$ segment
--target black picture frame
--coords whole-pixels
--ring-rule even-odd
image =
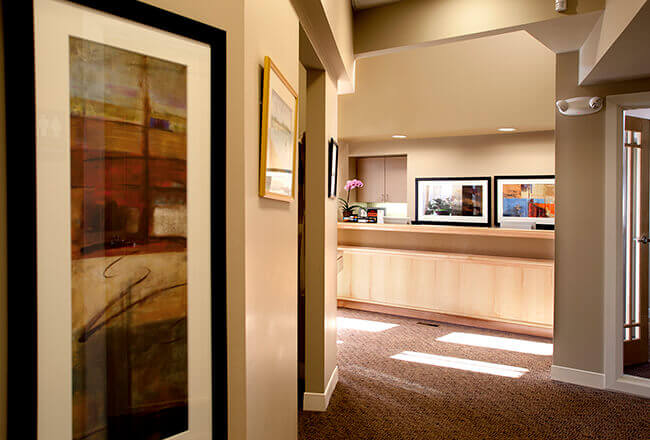
[[[498,189],[499,182],[504,180],[543,179],[554,179],[557,177],[554,175],[511,175],[507,176],[494,176],[494,196],[495,200],[494,213],[494,225],[497,227],[501,227],[501,222],[499,220],[499,211],[500,203]],[[536,223],[536,229],[545,230],[554,230],[555,228],[554,221],[553,224],[540,224]]]
[[[412,224],[429,225],[461,226],[468,227],[491,227],[491,193],[492,189],[491,182],[491,177],[420,177],[415,179],[415,219]],[[472,222],[438,221],[422,220],[419,205],[419,183],[426,181],[462,181],[465,180],[478,180],[485,181],[487,192],[487,214],[485,222]]]
[[[330,138],[328,145],[329,155],[328,153],[329,162],[328,171],[329,169],[328,182],[328,198],[336,197],[338,189],[337,187],[338,183],[338,167],[339,147],[338,143],[333,139],[335,138]]]
[[[8,292],[16,292],[8,297],[8,387],[7,437],[38,440],[37,434],[37,355],[37,265],[36,208],[36,109],[35,94],[34,5],[32,1],[3,2],[2,8],[4,35],[7,141],[7,212]],[[226,195],[226,32],[199,22],[135,0],[70,0],[69,2],[207,44],[211,50],[211,188],[211,288],[212,410],[212,439],[227,439],[227,405],[226,248],[226,228],[222,205]]]

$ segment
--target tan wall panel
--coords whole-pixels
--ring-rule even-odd
[[[556,115],[556,233],[555,314],[554,365],[603,373],[603,271],[604,251],[603,247],[604,221],[601,209],[590,215],[593,206],[604,206],[605,132],[605,111],[590,116],[573,118]],[[617,94],[650,91],[650,80],[643,80],[613,83],[584,87],[578,86],[578,52],[557,55],[557,80],[556,93],[558,100],[578,96],[604,96]]]
[[[295,91],[299,89],[299,26],[296,14],[289,0],[269,2],[265,0],[246,0],[244,8],[245,49],[244,68],[245,91],[244,96],[245,207],[246,285],[246,347],[247,439],[281,438],[294,440],[297,436],[297,310],[298,260],[297,201],[287,203],[258,197],[261,103],[262,92],[261,79],[265,56],[270,56]]]
[[[305,187],[306,253],[305,342],[305,387],[307,392],[323,393],[337,364],[336,302],[338,273],[337,252],[337,203],[335,199],[327,197],[329,158],[329,138],[337,139],[337,104],[335,83],[328,74],[320,70],[307,70],[307,142]]]
[[[0,119],[0,440],[6,440],[7,387],[7,266],[6,243],[7,239],[6,222],[6,128],[6,122],[3,115]],[[0,108],[5,109],[4,49],[3,10],[0,5]]]

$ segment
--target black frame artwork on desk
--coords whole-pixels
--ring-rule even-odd
[[[500,227],[502,220],[526,222],[534,222],[537,229],[554,229],[555,221],[555,175],[521,175],[519,176],[496,176],[494,182],[495,205],[494,216],[495,225]]]
[[[491,218],[491,177],[428,177],[415,179],[416,189],[416,215],[415,224],[424,224],[462,226],[472,226],[489,227]]]
[[[31,440],[96,438],[113,439],[174,438],[184,440],[227,438],[226,294],[225,271],[225,222],[221,206],[226,193],[226,32],[135,0],[29,0],[3,5],[6,68],[7,166],[8,289],[21,294],[9,296],[8,437]]]
[[[338,168],[339,146],[333,138],[330,138],[329,143],[329,152],[328,156],[329,160],[329,164],[328,169],[329,169],[328,180],[328,198],[337,197]]]

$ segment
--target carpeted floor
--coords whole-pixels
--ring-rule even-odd
[[[399,325],[386,330],[373,332],[349,328],[360,321],[349,321],[339,328],[338,362],[340,378],[327,411],[323,413],[304,412],[299,415],[299,438],[307,440],[409,440],[432,439],[457,440],[474,439],[489,440],[544,439],[578,440],[584,439],[623,440],[650,440],[650,400],[550,381],[551,356],[538,355],[436,341],[440,337],[456,332],[487,335],[550,343],[548,340],[448,324],[432,327],[418,324],[419,320],[343,309],[339,309],[339,317]],[[528,369],[520,378],[513,378],[431,365],[390,358],[404,351],[409,351],[492,363]]]

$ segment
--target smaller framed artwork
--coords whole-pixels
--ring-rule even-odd
[[[333,138],[330,138],[329,143],[329,167],[328,190],[328,198],[336,197],[337,193],[338,167],[339,146]]]
[[[495,225],[500,226],[503,221],[529,223],[534,221],[537,229],[554,229],[555,221],[555,175],[536,175],[534,176],[495,176]]]
[[[469,226],[481,226],[486,227],[490,226],[490,210],[491,196],[490,191],[491,177],[448,177],[446,178],[416,178],[416,217],[415,224],[427,224]]]
[[[297,121],[298,95],[271,59],[267,55],[264,65],[263,94],[262,125],[260,157],[260,179],[259,196],[289,202],[294,200],[295,190],[294,186],[296,165]]]

